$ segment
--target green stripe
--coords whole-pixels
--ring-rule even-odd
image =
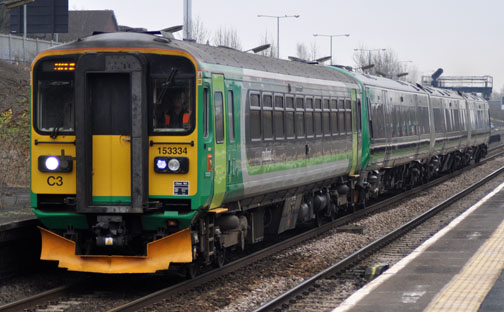
[[[246,165],[249,175],[253,175],[262,174],[281,171],[302,168],[310,166],[325,164],[337,161],[346,160],[350,160],[352,156],[352,152],[347,153],[326,155],[320,157],[289,161],[267,164],[255,166]]]

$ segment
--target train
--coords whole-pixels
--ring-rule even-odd
[[[58,266],[73,271],[113,274],[120,273],[149,273],[183,267],[192,277],[201,266],[222,266],[230,249],[240,250],[303,225],[316,224],[361,207],[385,193],[412,188],[440,174],[478,161],[485,156],[490,133],[488,103],[480,97],[365,74],[336,67],[284,60],[147,33],[122,32],[98,34],[54,47],[38,55],[32,63],[31,74],[31,206],[41,225],[41,260],[58,261]]]

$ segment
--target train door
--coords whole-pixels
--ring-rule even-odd
[[[393,130],[392,127],[392,107],[390,102],[387,98],[388,94],[386,90],[382,90],[381,94],[381,98],[384,110],[384,118],[385,128],[384,126],[385,134],[385,139],[386,137],[385,144],[384,165],[385,167],[389,166],[390,155],[392,154],[392,134]]]
[[[224,76],[221,74],[213,74],[212,77],[213,93],[212,98],[213,96],[214,124],[214,141],[214,185],[212,202],[210,208],[220,207],[224,198],[226,189],[227,171],[227,164],[226,151],[227,147],[226,138],[226,96],[224,84]]]
[[[231,89],[231,86],[227,86],[226,99],[226,111],[227,145],[227,177],[226,181],[227,185],[230,185],[236,183],[236,169],[239,164],[239,158],[237,154],[239,151],[237,147],[236,140],[235,115],[235,106],[235,97],[234,90]]]
[[[144,59],[134,55],[90,54],[81,56],[78,62],[76,76],[76,138],[77,208],[78,212],[142,212],[147,205],[148,189],[148,179],[147,105],[144,78]]]
[[[352,169],[350,174],[355,174],[357,170],[359,172],[361,167],[362,161],[362,148],[361,119],[361,103],[360,99],[358,99],[356,90],[352,90],[352,104],[353,118],[352,140],[353,144],[352,149],[352,156],[353,162]]]

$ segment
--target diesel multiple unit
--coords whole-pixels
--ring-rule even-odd
[[[139,33],[111,33],[96,35],[50,49],[37,56],[32,67],[31,204],[42,225],[42,259],[59,261],[59,266],[70,270],[105,273],[147,273],[185,264],[191,273],[200,265],[223,265],[226,248],[242,248],[309,222],[319,223],[325,218],[333,218],[342,212],[354,209],[385,192],[415,187],[442,172],[461,167],[484,156],[490,132],[489,127],[488,103],[479,97],[352,72],[333,67],[293,62],[245,53],[231,49]]]

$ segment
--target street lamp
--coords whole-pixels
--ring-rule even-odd
[[[280,31],[279,28],[279,22],[280,18],[287,18],[291,17],[298,18],[301,16],[299,15],[288,15],[280,16],[262,15],[257,15],[257,17],[261,17],[276,18],[277,20],[277,57],[280,58],[280,52],[279,35]]]
[[[355,52],[360,51],[362,52],[367,51],[368,53],[368,65],[372,64],[371,63],[371,52],[382,51],[386,51],[386,49],[354,49]]]
[[[343,36],[348,37],[351,35],[349,34],[341,34],[333,35],[317,34],[313,34],[314,37],[320,36],[325,37],[330,37],[330,49],[331,65],[333,64],[332,61],[333,54],[332,51],[332,46],[333,48],[332,42],[332,38],[335,37],[341,37]]]

